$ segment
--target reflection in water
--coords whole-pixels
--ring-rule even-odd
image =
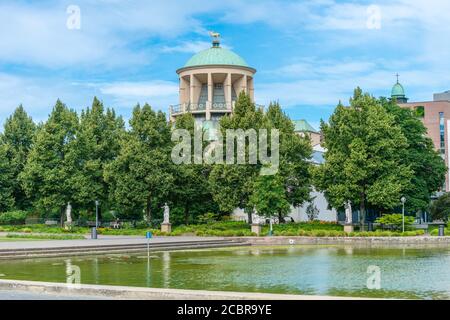
[[[166,288],[170,288],[170,255],[171,253],[167,251],[166,251],[162,253],[163,269],[163,279],[164,287]]]
[[[346,246],[295,246],[228,248],[205,250],[178,251],[136,255],[111,254],[93,257],[86,257],[0,261],[0,273],[11,279],[62,282],[67,282],[67,270],[76,266],[80,267],[83,283],[170,288],[284,293],[403,298],[450,298],[450,249],[444,248],[377,248]],[[368,266],[379,266],[382,281],[380,290],[367,290]]]

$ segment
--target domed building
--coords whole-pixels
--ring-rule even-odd
[[[253,101],[254,97],[254,88],[253,81],[256,70],[248,65],[244,59],[235,53],[225,48],[221,47],[218,33],[210,33],[213,38],[211,47],[196,54],[188,60],[184,66],[176,71],[179,76],[179,104],[170,106],[170,118],[172,122],[177,116],[187,112],[191,112],[198,122],[218,120],[222,116],[226,114],[232,113],[235,102],[240,92],[244,91]]]
[[[397,81],[394,85],[391,91],[391,99],[395,100],[399,103],[406,103],[408,102],[408,98],[406,97],[404,88],[403,87],[399,82],[398,79],[398,74],[397,76]]]

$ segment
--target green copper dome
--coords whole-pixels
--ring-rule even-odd
[[[391,92],[391,96],[394,97],[403,97],[405,96],[405,92],[403,86],[399,83],[397,82],[393,87]]]
[[[243,58],[231,51],[218,46],[214,46],[196,54],[188,60],[184,67],[190,67],[208,65],[229,65],[236,66],[249,67]]]

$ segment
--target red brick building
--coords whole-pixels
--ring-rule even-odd
[[[406,107],[415,109],[422,118],[422,121],[427,129],[427,135],[431,138],[436,149],[445,160],[448,169],[449,168],[450,138],[450,92],[446,92],[438,94],[434,94],[433,101],[409,102],[402,85],[398,82],[392,87],[391,98],[395,98],[401,107]],[[441,190],[446,192],[450,191],[450,172],[447,173],[445,186]]]

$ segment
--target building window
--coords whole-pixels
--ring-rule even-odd
[[[440,139],[440,150],[441,154],[445,154],[445,123],[444,114],[443,112],[439,112],[439,121]]]

